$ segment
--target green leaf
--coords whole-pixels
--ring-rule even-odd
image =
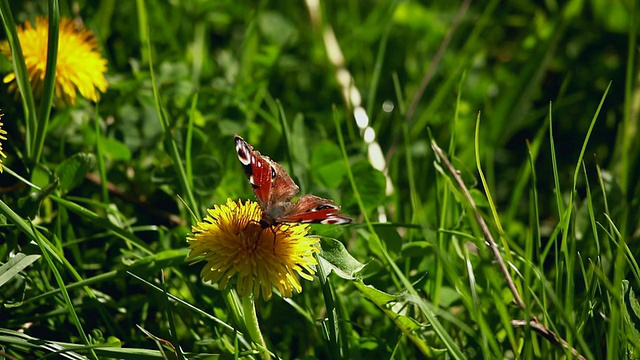
[[[311,157],[311,166],[314,183],[321,183],[325,188],[334,189],[339,187],[346,175],[346,171],[340,148],[335,144],[326,140],[314,147]]]
[[[260,13],[257,22],[261,32],[270,42],[282,46],[293,40],[297,37],[297,33],[295,25],[281,14],[274,11],[265,11]]]
[[[58,187],[59,183],[58,178],[54,182],[50,183],[45,186],[40,190],[32,192],[27,196],[19,200],[18,204],[20,208],[20,213],[23,218],[34,218],[38,211],[41,204],[43,200],[53,193]]]
[[[638,343],[640,340],[640,305],[633,289],[630,285],[628,280],[622,280],[622,290],[623,294],[622,299],[626,306],[623,309],[625,319],[628,323],[628,327],[631,331],[628,332],[628,336],[632,337],[634,339],[633,343]]]
[[[377,225],[373,227],[381,240],[385,243],[387,251],[393,254],[397,254],[401,251],[403,242],[401,237],[396,227],[392,226],[384,225]]]
[[[361,263],[348,253],[348,252],[342,243],[336,239],[328,238],[321,238],[320,242],[322,251],[319,257],[321,266],[325,269],[325,274],[329,275],[331,271],[340,277],[347,280],[353,280],[357,278],[357,274],[367,265]]]
[[[420,348],[423,353],[432,356],[437,353],[443,352],[444,350],[433,349],[423,339],[416,335],[416,331],[423,329],[425,326],[414,319],[408,316],[398,313],[402,309],[406,309],[406,296],[402,299],[398,297],[381,291],[369,285],[366,285],[360,281],[357,281],[353,284],[360,290],[364,296],[378,306],[396,325],[402,332],[412,340],[414,344]]]
[[[291,132],[291,145],[294,150],[292,156],[296,163],[303,164],[310,164],[309,155],[309,150],[307,140],[308,138],[304,121],[305,119],[302,114],[299,113],[294,116],[292,123]]]
[[[385,193],[386,181],[383,174],[379,171],[373,168],[369,162],[365,160],[356,163],[352,166],[352,170],[364,207],[369,212],[383,204],[386,197]],[[350,188],[345,191],[344,200],[344,206],[348,209],[357,209],[357,203]]]
[[[60,189],[65,193],[70,191],[81,183],[85,177],[86,174],[95,166],[96,160],[94,155],[90,153],[78,153],[66,159],[56,168],[55,173],[60,179]]]
[[[470,190],[470,192],[471,196],[475,203],[477,207],[487,208],[489,207],[489,203],[484,193],[483,193],[479,190],[475,188],[474,188]]]
[[[441,308],[448,308],[461,299],[460,293],[454,288],[446,286],[443,286],[440,291],[440,298],[439,296],[440,303]]]
[[[115,139],[103,137],[101,140],[102,141],[103,149],[104,153],[111,159],[115,161],[127,161],[131,160],[131,151],[128,146],[121,142]]]
[[[0,267],[0,288],[7,282],[21,271],[27,267],[40,258],[40,255],[27,255],[23,253],[18,253],[7,262]]]
[[[388,303],[399,300],[397,296],[383,292],[370,285],[365,285],[364,282],[356,285],[359,290],[370,300],[376,304],[382,306],[386,306]]]

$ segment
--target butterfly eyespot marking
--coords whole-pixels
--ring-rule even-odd
[[[253,161],[254,157],[249,155],[249,151],[248,150],[242,143],[238,142],[236,142],[236,147],[237,155],[241,163],[245,166],[247,166]]]
[[[347,224],[351,222],[352,220],[348,218],[339,217],[331,215],[325,219],[319,222],[322,224],[330,224],[334,225],[341,224]]]
[[[333,205],[323,204],[309,210],[306,212],[314,212],[329,209],[340,210],[340,208],[336,206]]]
[[[275,168],[272,165],[271,170],[272,179],[275,179],[277,175]]]

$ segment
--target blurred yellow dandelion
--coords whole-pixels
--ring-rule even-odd
[[[7,155],[3,152],[2,141],[0,141],[0,173],[4,172],[3,171],[2,162],[3,162],[3,158],[7,158]],[[0,140],[6,140],[8,139],[4,136],[8,133],[6,131],[2,129],[3,124],[4,123],[0,121],[0,135]],[[0,119],[1,120],[4,115],[0,113]]]
[[[271,228],[262,228],[259,223],[261,211],[257,203],[248,200],[245,204],[228,199],[226,204],[209,209],[205,220],[192,227],[193,236],[187,237],[191,251],[187,259],[200,258],[207,263],[201,272],[203,280],[218,284],[221,289],[226,287],[229,282],[235,281],[238,293],[242,296],[248,296],[252,294],[257,298],[261,292],[264,299],[270,299],[272,295],[272,287],[276,287],[283,297],[291,297],[294,289],[298,293],[303,290],[297,275],[311,281],[317,264],[314,254],[320,251],[316,238],[307,237],[309,226],[300,224],[279,224]]]
[[[62,101],[71,105],[75,104],[77,91],[85,98],[94,101],[99,101],[100,93],[106,91],[108,84],[104,74],[107,69],[107,62],[97,50],[97,42],[91,31],[83,28],[77,28],[71,19],[61,18],[60,23],[58,53],[55,82],[55,95],[58,102]],[[22,49],[34,96],[39,97],[43,89],[45,75],[48,37],[48,17],[38,17],[35,22],[35,27],[28,21],[22,26],[18,26],[17,33]],[[12,60],[11,50],[7,41],[2,41],[0,45],[0,51]],[[17,90],[14,72],[4,77],[4,83],[14,82],[8,87],[13,91]]]

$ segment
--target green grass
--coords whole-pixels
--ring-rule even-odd
[[[211,357],[232,358],[374,358],[542,358],[631,359],[640,357],[639,251],[640,197],[638,119],[637,1],[499,2],[320,2],[317,9],[305,3],[215,1],[143,2],[0,1],[0,19],[16,61],[0,60],[2,76],[16,70],[21,98],[0,84],[0,105],[7,137],[0,190],[0,357],[23,359],[46,357],[150,359]],[[302,191],[334,199],[356,222],[346,226],[312,226],[323,248],[314,282],[302,280],[303,291],[289,299],[249,300],[200,280],[203,263],[189,265],[186,237],[207,209],[231,199],[254,199],[234,149],[233,134],[239,134],[288,170]],[[109,88],[97,105],[85,100],[70,108],[54,101],[52,72],[47,72],[42,95],[33,95],[17,44],[16,25],[50,13],[54,29],[62,17],[77,17],[93,30],[109,65]],[[366,113],[376,138],[368,140],[354,118],[354,110]],[[381,147],[385,169],[379,172],[368,153]],[[258,340],[251,313],[254,306],[263,341]],[[330,47],[332,33],[339,48]],[[53,32],[51,46],[60,40]]]

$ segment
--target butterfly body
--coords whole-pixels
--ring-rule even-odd
[[[353,220],[340,213],[340,207],[334,204],[332,200],[309,194],[301,196],[295,203],[291,202],[292,198],[298,194],[299,188],[281,165],[256,150],[240,136],[236,135],[235,141],[237,156],[243,166],[258,203],[262,210],[262,218],[259,222],[263,228],[271,227],[278,224],[290,222],[301,223],[345,224]]]

